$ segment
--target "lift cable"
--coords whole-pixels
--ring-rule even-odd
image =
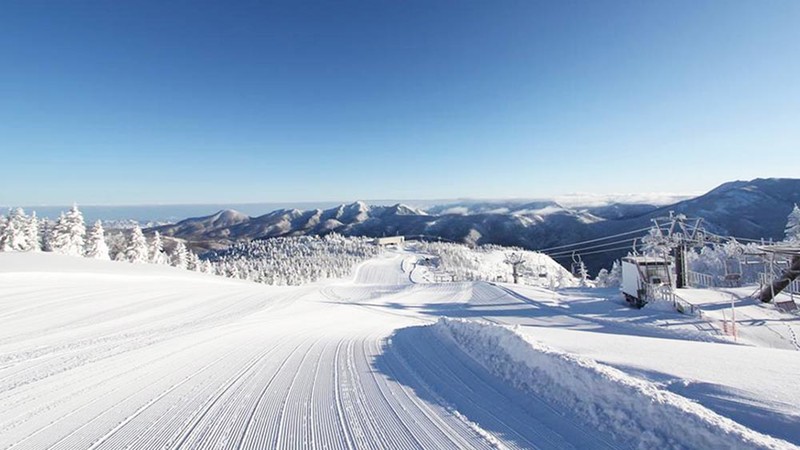
[[[608,252],[628,249],[629,251],[631,248],[631,246],[624,246],[620,247],[613,248],[580,253],[581,256],[589,255]],[[561,254],[563,255],[550,256],[554,259],[561,259],[571,257],[571,254]]]
[[[617,234],[589,240],[568,244],[541,249],[533,250],[540,252],[546,252],[554,250],[566,248],[579,246],[585,244],[597,242],[628,235],[642,232],[647,231],[652,227],[648,227],[640,229]]]
[[[614,241],[606,243],[593,245],[572,250],[564,250],[556,252],[546,254],[551,257],[574,253],[580,254],[584,254],[584,251],[587,250],[597,249],[613,245],[616,245],[624,243],[630,243],[635,241],[640,238],[629,238],[622,240]]]
[[[761,239],[757,239],[747,238],[732,236],[725,236],[714,233],[709,231],[702,228],[697,228],[689,224],[687,224],[690,229],[701,231],[704,233],[721,239],[728,240],[735,240],[741,242],[766,243]]]

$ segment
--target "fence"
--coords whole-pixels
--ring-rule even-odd
[[[800,294],[800,280],[794,280],[786,289],[786,291],[791,293],[794,294]]]
[[[703,313],[701,309],[695,305],[683,299],[678,296],[673,294],[672,297],[672,301],[675,308],[679,313],[686,314],[696,316],[700,318],[704,318]]]
[[[800,279],[796,279],[789,284],[783,291],[790,294],[796,294],[800,295]],[[767,273],[761,273],[759,279],[761,286],[769,286],[775,279]]]
[[[712,287],[715,285],[713,276],[706,274],[692,271],[688,271],[688,281],[690,286],[699,287]]]
[[[676,310],[681,313],[694,316],[700,319],[708,325],[706,331],[713,334],[721,332],[725,335],[733,337],[735,341],[737,338],[737,330],[735,321],[732,315],[729,319],[723,309],[722,313],[723,317],[721,320],[707,315],[700,307],[691,303],[675,294],[673,294],[673,304]]]

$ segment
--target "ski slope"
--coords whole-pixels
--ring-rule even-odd
[[[581,359],[622,372],[617,378],[585,378],[599,392],[616,392],[619,383],[643,383],[643,392],[674,395],[678,405],[691,404],[687,411],[663,412],[664,422],[677,418],[711,431],[709,444],[740,443],[742,448],[793,448],[800,440],[796,429],[798,394],[790,382],[765,385],[752,380],[789,378],[800,371],[799,352],[732,345],[689,318],[672,313],[635,311],[579,290],[556,293],[542,289],[480,283],[423,283],[414,254],[398,251],[360,265],[351,280],[298,287],[272,287],[157,266],[114,263],[46,254],[0,254],[0,449],[235,448],[630,448],[647,442],[620,430],[641,427],[641,434],[662,440],[663,426],[640,418],[653,398],[636,393],[626,403],[613,396],[605,406],[624,419],[592,422],[582,409],[555,401],[544,392],[519,384],[527,368],[496,359],[470,344],[468,335],[496,335],[496,324],[515,325],[518,349],[498,345],[497,353],[521,351],[524,361],[535,360],[542,344],[577,359],[559,367],[564,380],[582,376]],[[440,317],[470,320],[465,327],[443,327]],[[676,434],[666,447],[684,448],[694,443]],[[710,356],[706,367],[697,367],[697,357]],[[752,414],[733,414],[751,406]]]

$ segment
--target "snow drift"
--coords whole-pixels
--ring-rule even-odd
[[[621,443],[642,449],[663,448],[797,448],[789,443],[758,433],[674,393],[663,390],[654,384],[628,375],[621,371],[589,359],[576,357],[528,340],[514,329],[493,324],[456,319],[441,318],[433,327],[440,338],[453,340],[461,349],[494,374],[519,389],[573,412],[589,425],[609,434]]]

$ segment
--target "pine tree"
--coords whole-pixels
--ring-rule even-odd
[[[796,203],[793,209],[788,216],[787,220],[787,224],[785,230],[786,241],[792,243],[800,243],[800,208]]]
[[[40,237],[40,230],[39,221],[37,217],[35,212],[32,212],[31,216],[28,218],[26,230],[26,237],[28,244],[28,250],[36,252],[41,251],[42,247]]]
[[[135,263],[146,263],[149,261],[147,240],[146,240],[139,225],[135,225],[128,240],[128,244],[125,250],[125,258],[128,262]]]
[[[621,264],[619,260],[615,260],[612,265],[612,268],[608,275],[606,282],[606,287],[616,287],[621,284],[622,276],[622,271]]]
[[[16,231],[13,224],[10,223],[9,219],[4,216],[0,216],[2,220],[0,223],[0,251],[4,252],[13,251],[12,243],[14,239],[13,236],[15,235]]]
[[[172,265],[179,268],[186,269],[188,265],[188,251],[184,243],[180,241],[178,241],[172,255]]]
[[[4,233],[7,222],[7,218],[4,215],[0,214],[0,238],[1,240]],[[3,251],[1,243],[0,244],[0,251]]]
[[[589,274],[587,269],[583,261],[579,261],[579,269],[578,271],[580,280],[580,284],[583,288],[590,285],[589,280]]]
[[[40,227],[41,228],[42,242],[42,247],[43,251],[48,252],[54,252],[53,243],[53,232],[55,224],[48,220],[42,220]]]
[[[597,287],[607,287],[608,283],[609,273],[608,269],[602,268],[598,273],[595,280]]]
[[[164,251],[163,244],[160,233],[156,231],[150,243],[149,252],[150,262],[156,264],[168,264],[169,262],[167,255]]]
[[[109,249],[106,243],[104,231],[100,220],[98,220],[90,230],[87,235],[86,250],[86,257],[103,260],[109,260]]]
[[[53,229],[52,244],[53,251],[64,254],[75,256],[84,256],[84,236],[86,232],[83,217],[76,204],[66,213],[62,213]]]
[[[187,256],[187,269],[194,271],[201,271],[201,263],[199,257],[193,251],[188,251]]]
[[[49,242],[51,251],[58,253],[62,253],[62,249],[68,245],[68,240],[67,238],[68,234],[65,215],[62,211],[50,231],[50,235]]]
[[[0,236],[0,251],[27,251],[29,248],[27,237],[27,218],[20,207],[10,210],[4,227]]]

